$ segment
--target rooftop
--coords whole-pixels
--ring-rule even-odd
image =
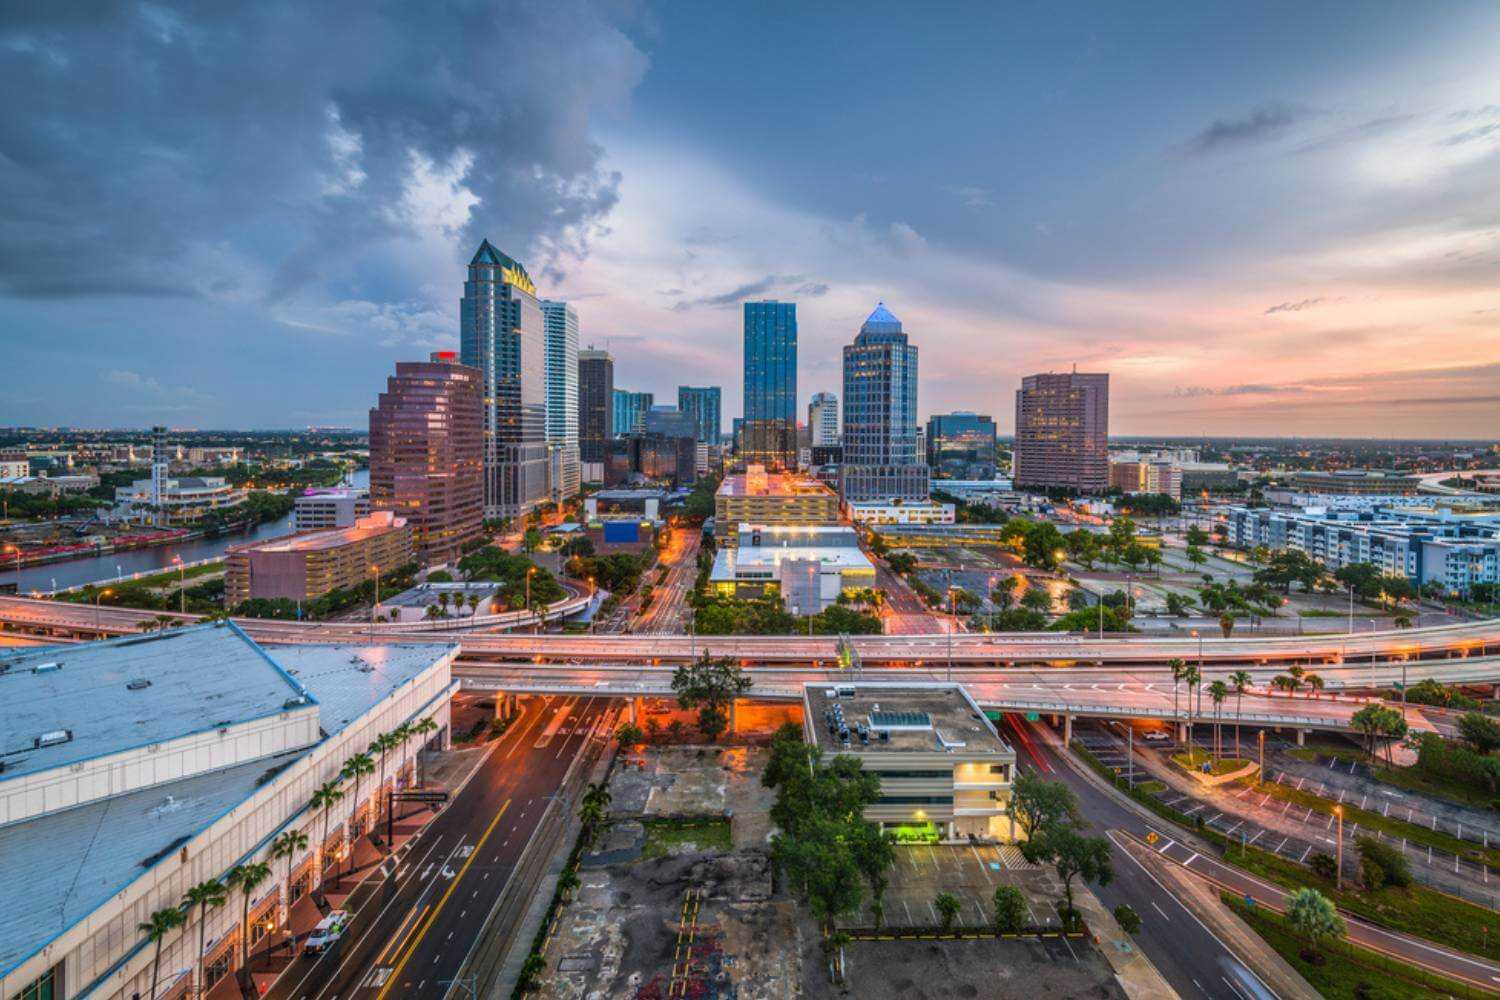
[[[292,645],[274,647],[274,657],[297,682],[302,684],[320,705],[320,725],[328,735],[337,734],[389,695],[427,670],[443,657],[455,652],[459,648],[455,644],[416,643],[373,646],[353,645]]]
[[[810,560],[820,562],[825,568],[862,569],[874,574],[874,565],[857,546],[820,545],[774,545],[766,547],[723,547],[716,552],[711,575],[712,580],[729,580],[735,578],[737,568],[756,568],[774,567],[787,560]]]
[[[788,473],[767,473],[763,475],[764,487],[759,485],[760,477],[755,477],[755,485],[746,482],[752,478],[744,475],[725,476],[716,495],[724,497],[758,496],[781,497],[816,496],[834,496],[833,491],[826,485],[811,477]]]
[[[346,527],[325,529],[280,537],[263,542],[252,543],[235,547],[235,551],[243,552],[280,553],[324,551],[366,540],[404,527],[407,522],[402,518],[395,518],[389,512],[381,511],[357,519],[355,524]]]
[[[39,772],[282,712],[287,702],[302,695],[296,683],[251,640],[232,625],[205,625],[66,647],[53,647],[0,657],[0,781]]]
[[[864,753],[948,753],[967,756],[993,754],[1013,757],[1014,751],[959,685],[938,684],[842,683],[818,683],[805,685],[809,725],[819,748],[829,755],[848,751]],[[836,728],[839,711],[849,732],[849,746],[845,746]],[[862,724],[870,731],[870,742],[866,745],[857,731]]]
[[[407,607],[424,608],[438,602],[440,593],[449,593],[450,600],[459,596],[478,595],[483,601],[491,598],[501,589],[502,584],[496,581],[476,581],[471,583],[459,582],[446,583],[438,582],[421,583],[397,594],[382,595],[381,607]]]

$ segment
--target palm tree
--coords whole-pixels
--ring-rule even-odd
[[[1185,662],[1180,658],[1175,657],[1168,660],[1168,665],[1171,670],[1174,683],[1174,705],[1173,716],[1174,722],[1180,719],[1179,712],[1178,685],[1184,676],[1186,668]]]
[[[588,843],[592,844],[600,826],[604,823],[612,797],[607,785],[603,782],[594,782],[589,785],[581,798],[579,815],[583,828],[584,839]]]
[[[449,606],[451,602],[451,596],[447,591],[439,592],[438,599],[438,604],[443,617],[447,617]]]
[[[271,875],[271,866],[264,861],[238,865],[232,869],[225,878],[228,885],[240,889],[242,904],[240,947],[240,973],[242,986],[249,987],[249,966],[248,957],[249,935],[249,921],[248,908],[251,895],[255,888]]]
[[[308,835],[299,829],[290,829],[277,836],[272,844],[270,853],[273,858],[284,858],[286,862],[285,894],[286,906],[289,913],[291,886],[290,881],[292,860],[296,854],[306,849],[308,844]]]
[[[194,906],[199,907],[199,928],[197,956],[194,965],[194,976],[199,996],[204,992],[202,963],[206,932],[206,913],[209,908],[223,905],[227,899],[227,891],[223,883],[213,878],[199,883],[189,888],[183,899],[183,908],[189,915]]]
[[[378,821],[380,810],[380,799],[385,787],[386,759],[389,752],[397,748],[399,741],[394,732],[380,733],[370,745],[369,752],[378,756],[379,768],[379,779],[374,799],[374,815]]]
[[[353,790],[353,801],[348,829],[351,841],[352,842],[360,801],[359,790],[362,777],[375,771],[375,763],[368,753],[357,753],[346,761],[339,775],[345,780],[352,779],[354,783]],[[352,870],[353,853],[351,848],[350,857],[350,870]]]
[[[477,613],[477,609],[480,603],[480,598],[477,594],[470,592],[466,598],[466,602],[470,610],[470,618],[474,617]]]
[[[1241,754],[1240,743],[1240,721],[1242,713],[1242,696],[1252,682],[1252,678],[1248,671],[1240,670],[1230,673],[1229,680],[1230,684],[1236,696],[1236,715],[1235,726],[1236,758],[1240,758]]]
[[[1183,679],[1187,687],[1189,718],[1187,729],[1189,756],[1189,760],[1194,759],[1193,727],[1192,720],[1192,708],[1193,690],[1195,686],[1201,685],[1202,677],[1196,666],[1186,666],[1183,672]]]
[[[330,809],[344,797],[344,793],[337,780],[324,783],[315,790],[311,799],[312,808],[321,810],[323,815],[322,836],[317,850],[318,886],[322,886],[326,880],[324,857],[326,847]]]
[[[147,1000],[156,1000],[159,981],[159,966],[162,941],[170,931],[183,925],[185,918],[183,911],[177,907],[168,907],[153,912],[147,921],[138,924],[138,930],[146,935],[148,941],[154,943],[154,953],[152,967],[152,983],[151,992]]]
[[[1222,758],[1221,717],[1221,707],[1223,702],[1229,694],[1229,686],[1222,680],[1214,680],[1209,686],[1210,697],[1213,704],[1215,716],[1215,758]]]
[[[1303,682],[1309,689],[1309,697],[1316,697],[1318,693],[1325,687],[1324,679],[1319,675],[1315,673],[1308,673],[1303,678]]]
[[[1297,683],[1300,686],[1305,675],[1307,673],[1306,668],[1299,665],[1292,665],[1287,670],[1287,674],[1291,676]]]
[[[439,727],[434,718],[428,717],[410,727],[411,736],[424,737],[437,731]],[[416,783],[419,787],[421,782],[419,768],[415,772]],[[420,765],[420,755],[416,760]]]
[[[1294,692],[1300,685],[1297,679],[1287,674],[1279,674],[1271,679],[1271,686],[1279,690],[1285,691],[1289,693]]]

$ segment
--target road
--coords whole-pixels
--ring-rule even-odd
[[[1248,996],[1273,996],[1254,976],[1178,899],[1117,845],[1112,850],[1114,879],[1108,886],[1089,886],[1109,910],[1127,903],[1141,916],[1142,926],[1134,939],[1160,972],[1184,999],[1243,1000]],[[1030,769],[1048,780],[1062,780],[1076,793],[1083,813],[1095,827],[1090,833],[1101,836],[1108,829],[1122,829],[1146,833],[1143,822],[1117,799],[1072,772],[1038,724],[1030,724],[1015,716],[1006,716],[1007,735],[1016,744],[1019,762],[1030,758]],[[1265,991],[1256,995],[1253,985]]]
[[[355,911],[351,927],[336,949],[322,956],[301,956],[282,976],[269,994],[271,1000],[336,1000],[358,996],[366,1000],[442,1000],[481,927],[541,819],[548,800],[610,706],[605,699],[577,699],[533,699],[464,788],[411,845],[394,878],[373,876],[348,901]]]
[[[873,560],[876,568],[875,587],[885,594],[885,603],[881,613],[886,633],[890,635],[930,635],[934,633],[945,633],[949,630],[951,619],[947,616],[931,612],[905,579],[893,572],[880,560]]]
[[[653,587],[651,605],[632,622],[632,631],[639,634],[685,634],[692,619],[692,609],[685,603],[697,576],[697,556],[701,542],[701,534],[694,530],[683,529],[673,531],[668,544],[661,554],[657,567],[667,570],[664,580]],[[657,570],[652,570],[653,581]]]
[[[1042,769],[1052,768],[1044,777],[1063,781],[1078,794],[1084,814],[1101,826],[1145,840],[1153,831],[1158,836],[1157,851],[1229,891],[1279,906],[1287,890],[1264,882],[1178,841],[1181,830],[1155,817],[1148,821],[1126,805],[1122,795],[1110,794],[1077,773],[1061,759],[1056,737],[1039,724],[1022,722],[1013,716],[1007,718],[1012,732],[1020,731],[1018,754],[1027,753],[1046,761]],[[1387,953],[1407,963],[1424,966],[1495,992],[1500,982],[1500,963],[1385,930],[1345,914],[1350,941]],[[1174,917],[1176,911],[1162,904],[1172,928],[1170,938],[1192,930]],[[1158,961],[1154,948],[1168,949],[1170,944],[1142,936],[1141,945],[1154,962]],[[1140,871],[1139,864],[1115,847],[1117,876],[1126,864]],[[1143,936],[1146,932],[1147,915],[1136,902],[1126,899],[1143,917]],[[1177,979],[1158,962],[1158,967],[1181,992]],[[1113,907],[1108,886],[1099,895]],[[1155,912],[1151,899],[1145,905]],[[1231,996],[1228,992],[1211,995]]]

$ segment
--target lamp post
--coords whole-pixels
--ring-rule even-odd
[[[1259,750],[1259,767],[1260,780],[1264,782],[1265,769],[1264,764],[1265,730],[1261,729],[1258,734]]]
[[[1336,850],[1336,891],[1342,891],[1342,873],[1343,839],[1342,835],[1343,823],[1343,811],[1341,805],[1335,805],[1333,811],[1337,821]]]
[[[1354,631],[1354,588],[1352,584],[1348,587],[1349,596],[1348,611],[1348,626],[1347,631],[1352,635]]]
[[[101,612],[100,608],[102,597],[112,593],[111,589],[106,588],[96,592],[95,604],[96,610],[95,621],[96,631],[102,631],[101,624]]]
[[[370,567],[374,577],[374,599],[371,610],[369,630],[369,637],[372,644],[373,642],[373,633],[376,615],[379,602],[379,576],[380,568],[378,564],[374,564]]]
[[[180,612],[185,614],[185,565],[180,555],[174,555],[171,560],[177,567],[179,571],[179,584]]]
[[[536,570],[535,565],[528,567],[525,577],[525,606],[527,611],[531,612],[532,608],[530,592],[531,584],[531,578]],[[537,624],[534,619],[533,626],[533,634],[537,634]]]
[[[952,677],[952,655],[953,633],[956,627],[956,616],[954,600],[954,587],[950,585],[947,592],[950,606],[950,616],[949,627],[947,631],[947,681],[951,683]]]

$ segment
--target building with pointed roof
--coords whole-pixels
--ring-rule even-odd
[[[840,493],[846,503],[882,500],[927,500],[929,495],[929,471],[919,448],[917,426],[918,347],[909,343],[900,320],[880,301],[863,324],[853,344],[845,346],[843,354],[843,397],[842,462],[840,469]]]

